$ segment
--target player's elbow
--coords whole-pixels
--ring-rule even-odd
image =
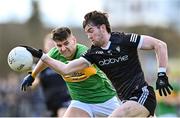
[[[159,40],[157,43],[157,44],[155,48],[159,50],[167,50],[167,44],[164,42]]]
[[[164,50],[167,50],[167,44],[165,42],[161,41],[159,45],[160,48]]]

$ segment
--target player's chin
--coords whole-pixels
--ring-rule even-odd
[[[63,53],[62,55],[66,58],[67,58],[71,57],[71,53]]]

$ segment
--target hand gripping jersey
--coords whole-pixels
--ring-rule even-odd
[[[137,50],[138,46],[141,46],[142,42],[141,36],[136,34],[128,34],[117,32],[113,32],[111,35],[110,40],[108,46],[104,48],[93,46],[87,52],[83,57],[87,60],[92,64],[96,64],[108,77],[111,81],[117,91],[118,95],[121,100],[127,99],[131,96],[134,91],[139,89],[143,86],[148,84],[145,81],[143,72],[141,68],[140,62],[139,62]]]
[[[87,68],[81,71],[73,73],[73,74],[63,76],[63,77],[66,82],[70,95],[71,96],[73,100],[78,100],[82,102],[89,103],[102,103],[110,99],[117,94],[111,83],[107,78],[105,74],[98,68],[94,65],[92,66]],[[49,56],[55,59],[65,63],[68,63],[68,60],[61,54],[59,52],[57,48],[52,48],[48,53]],[[86,46],[79,44],[77,44],[76,55],[75,53],[74,59],[76,59],[78,58],[87,51],[88,48]]]

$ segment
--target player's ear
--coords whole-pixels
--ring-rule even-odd
[[[75,36],[72,36],[73,43],[76,44],[77,40],[76,40]]]
[[[100,27],[100,29],[103,33],[106,32],[106,27],[103,23]]]

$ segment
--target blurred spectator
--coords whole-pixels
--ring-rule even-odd
[[[66,109],[69,105],[70,103],[70,99],[71,99],[65,83],[61,76],[58,74],[53,70],[49,68],[44,69],[39,75],[38,79],[35,79],[35,82],[33,83],[33,87],[37,86],[40,83],[42,86],[43,91],[45,96],[47,109],[51,112],[51,117],[59,117],[63,116],[64,113]],[[49,34],[45,37],[44,42],[44,52],[48,52],[51,48],[55,46],[53,40],[50,39],[50,34]]]
[[[29,94],[21,92],[20,92],[19,88],[20,89],[18,85],[19,85],[20,79],[22,75],[20,75],[20,76],[13,72],[10,72],[6,78],[2,79],[1,78],[0,87],[0,117],[17,117],[21,116],[25,117],[29,116],[33,117],[44,116],[45,107],[43,101],[43,97],[41,93],[40,95],[40,89],[37,89],[36,92],[31,93],[33,94]],[[31,91],[27,92],[29,93]],[[41,102],[36,102],[39,101]]]

